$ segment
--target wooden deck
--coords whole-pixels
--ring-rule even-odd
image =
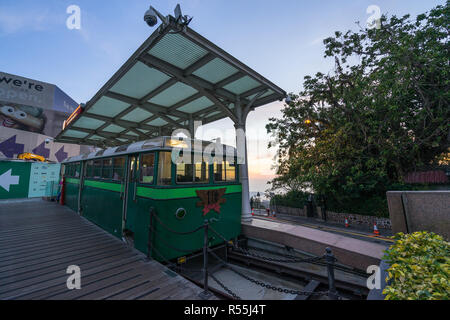
[[[121,241],[67,208],[54,203],[40,200],[12,200],[10,201],[0,201],[0,299],[38,299],[49,300],[90,299],[94,300],[105,299],[134,299],[157,300],[167,299],[184,300],[196,300],[203,290],[155,261],[146,261],[145,255],[127,246]],[[81,290],[69,290],[65,284],[69,276],[66,272],[68,265],[78,265],[81,270]]]

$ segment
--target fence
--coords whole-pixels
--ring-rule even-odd
[[[39,163],[23,161],[0,161],[0,199],[28,198],[41,197],[52,197],[56,196],[59,188],[60,172],[61,165],[58,163]]]

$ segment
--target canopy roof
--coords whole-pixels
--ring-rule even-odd
[[[67,163],[88,160],[108,157],[112,157],[134,153],[138,153],[155,150],[161,150],[172,151],[173,148],[178,148],[183,150],[188,150],[193,153],[198,152],[205,154],[225,157],[229,156],[233,157],[238,156],[235,148],[231,146],[222,144],[218,142],[212,144],[211,142],[192,139],[172,139],[172,137],[167,137],[161,136],[156,138],[124,145],[98,150],[88,153],[75,156],[66,159],[61,163]],[[198,145],[198,150],[195,149]]]
[[[228,117],[237,122],[234,102],[239,101],[241,105],[249,105],[253,108],[283,99],[287,93],[188,27],[181,28],[173,17],[169,17],[169,23],[161,24],[157,29],[84,107],[82,113],[74,117],[55,139],[59,142],[93,145],[102,147],[122,145],[163,135],[170,135],[174,129],[191,128],[193,121],[198,120],[205,124]]]

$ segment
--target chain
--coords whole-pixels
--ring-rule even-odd
[[[227,268],[234,272],[245,279],[259,286],[275,291],[282,293],[297,295],[314,296],[326,296],[328,295],[328,291],[321,291],[315,292],[301,291],[290,289],[273,286],[245,275],[231,267],[227,265]]]
[[[203,225],[191,231],[187,232],[179,232],[172,229],[164,224],[159,218],[156,214],[152,213],[151,214],[152,216],[156,218],[157,222],[158,222],[166,229],[170,232],[175,234],[182,235],[188,235],[199,231],[200,230],[204,228],[204,226]]]
[[[159,239],[158,241],[166,247],[168,248],[182,253],[189,254],[195,253],[196,251],[189,250],[185,250],[177,248],[172,246],[166,242],[160,239],[163,237],[159,237]],[[149,229],[156,235],[158,235],[152,225]]]
[[[224,237],[218,232],[210,225],[209,224],[209,229],[211,230],[217,235],[225,242],[228,243],[228,240]]]
[[[256,257],[257,258],[268,261],[273,262],[295,263],[311,263],[319,261],[323,259],[323,257],[319,257],[305,258],[304,259],[298,258],[293,256],[288,259],[284,259],[274,258],[264,256],[254,253],[252,253],[248,250],[241,248],[234,248],[248,256]]]
[[[220,281],[212,274],[209,274],[209,275],[215,282],[219,284],[220,288],[221,287],[230,295],[236,300],[242,300],[242,298],[241,298],[233,292]]]
[[[301,291],[283,288],[278,287],[267,284],[261,281],[257,280],[245,275],[231,267],[230,265],[217,256],[214,252],[210,251],[211,254],[225,265],[225,267],[247,280],[262,287],[283,293],[291,294],[295,295],[316,296],[328,295],[328,291],[315,292]]]

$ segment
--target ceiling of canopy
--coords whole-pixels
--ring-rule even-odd
[[[172,17],[169,23],[160,25],[157,29],[94,96],[68,120],[64,128],[54,141],[98,146],[102,147],[122,145],[163,135],[170,135],[173,130],[182,128],[189,129],[190,123],[197,120],[205,124],[228,117],[236,122],[235,103],[238,98],[242,106],[251,103],[254,108],[282,99],[286,96],[286,92],[188,27],[181,29]]]

